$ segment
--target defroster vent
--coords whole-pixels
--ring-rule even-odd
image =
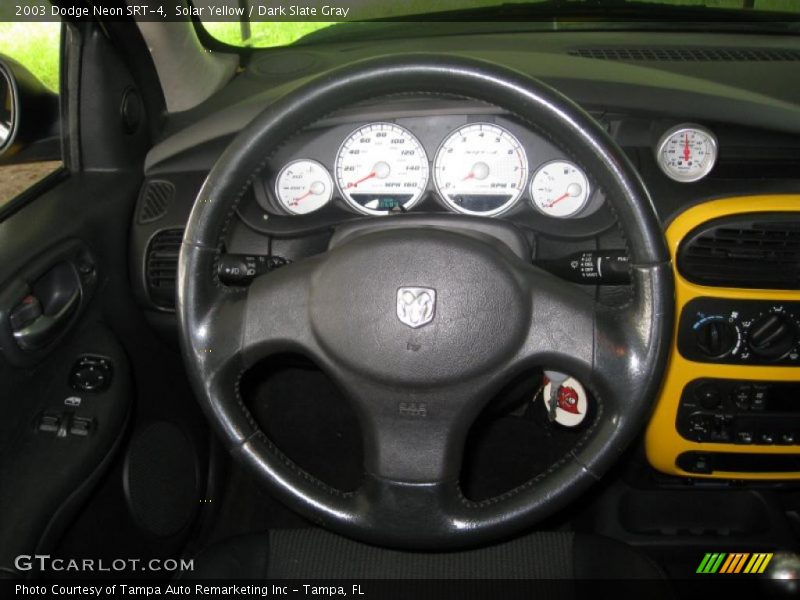
[[[590,47],[576,48],[568,51],[569,55],[595,59],[629,61],[707,62],[789,62],[800,61],[800,51],[795,49],[779,48],[721,48],[699,47],[610,46],[602,47]]]
[[[800,290],[800,213],[758,213],[712,220],[696,228],[687,235],[679,246],[677,260],[678,270],[687,280],[701,285],[743,288],[780,289]]]
[[[183,234],[183,229],[168,229],[160,231],[152,238],[148,247],[146,258],[146,284],[151,301],[158,307],[166,309],[175,309],[175,297],[178,256],[180,251]]]

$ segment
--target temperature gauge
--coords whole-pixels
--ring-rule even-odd
[[[291,215],[301,215],[310,213],[319,209],[331,200],[333,189],[333,180],[325,167],[316,161],[305,159],[299,159],[286,164],[279,173],[275,185],[275,192],[281,207]]]
[[[691,124],[683,124],[672,128],[663,134],[658,143],[656,151],[656,159],[660,168],[667,176],[676,181],[687,183],[696,181],[706,176],[712,170],[717,158],[717,140],[712,132],[700,126]]]
[[[571,162],[562,160],[554,160],[543,165],[537,170],[532,179],[530,187],[531,200],[535,208],[547,216],[559,218],[568,218],[577,215],[586,205],[590,195],[590,188],[587,177],[581,169]]]

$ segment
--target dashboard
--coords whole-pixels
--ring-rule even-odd
[[[313,213],[331,204],[340,209],[348,208],[363,215],[383,216],[393,212],[411,212],[427,195],[443,210],[474,216],[495,217],[515,210],[522,215],[532,209],[545,217],[557,219],[584,218],[603,206],[603,192],[591,180],[586,170],[545,137],[476,105],[469,114],[440,113],[432,115],[436,104],[428,100],[425,117],[396,117],[409,111],[408,101],[397,104],[390,113],[393,118],[380,121],[333,126],[302,135],[290,149],[281,149],[265,177],[254,187],[258,204],[268,213],[299,216]],[[680,182],[695,182],[708,175],[716,163],[717,141],[712,131],[698,125],[683,123],[664,131],[655,148],[655,160],[665,176]]]
[[[712,50],[738,48],[742,56],[794,48],[798,41],[750,35],[563,33],[548,35],[514,34],[426,39],[430,51],[463,53],[504,64],[543,79],[580,104],[614,137],[644,179],[668,240],[677,284],[676,332],[670,366],[645,437],[647,459],[658,470],[671,475],[731,479],[800,479],[800,284],[800,91],[795,85],[798,64],[791,60],[715,60]],[[462,98],[414,95],[382,98],[356,105],[309,125],[279,148],[264,148],[264,164],[244,194],[224,243],[221,278],[241,286],[257,275],[326,250],[339,226],[382,218],[389,225],[395,214],[447,214],[514,223],[529,242],[531,262],[553,272],[602,302],[624,301],[628,293],[625,244],[603,191],[591,172],[533,123],[524,123],[493,106]],[[152,324],[173,337],[174,276],[181,236],[193,202],[216,158],[255,115],[305,80],[338,65],[371,55],[405,51],[403,42],[388,40],[368,44],[344,43],[255,54],[245,71],[198,109],[170,118],[166,136],[151,150],[132,226],[131,267],[135,293]],[[681,61],[660,50],[678,47],[697,58]]]

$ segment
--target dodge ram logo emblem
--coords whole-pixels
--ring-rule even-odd
[[[435,311],[436,299],[436,292],[434,289],[422,287],[400,287],[397,292],[397,316],[401,322],[413,328],[418,328],[425,325],[433,320]]]

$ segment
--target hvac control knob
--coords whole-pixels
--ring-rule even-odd
[[[706,357],[717,359],[727,356],[734,348],[738,340],[738,332],[734,325],[723,319],[710,319],[698,325],[695,330],[695,340],[698,348]]]
[[[752,325],[749,331],[748,342],[753,352],[759,356],[771,360],[778,360],[787,354],[797,342],[797,329],[787,316],[781,313],[771,313],[758,318]]]

